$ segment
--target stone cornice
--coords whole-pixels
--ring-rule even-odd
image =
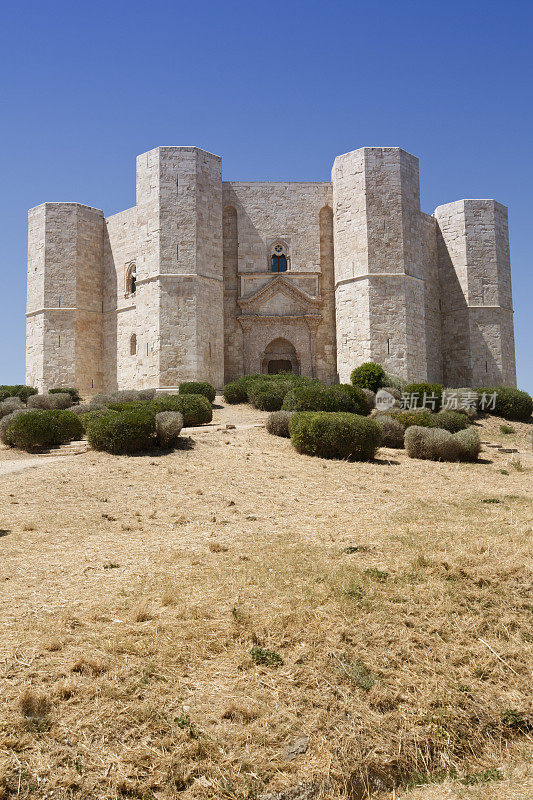
[[[278,276],[249,296],[238,298],[237,302],[241,309],[243,310],[260,305],[280,293],[312,309],[319,309],[323,304],[322,298],[315,298],[305,292],[283,277]]]

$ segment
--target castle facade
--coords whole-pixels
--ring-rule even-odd
[[[507,208],[493,200],[461,200],[438,207],[432,216],[420,211],[418,159],[399,148],[362,148],[335,158],[331,182],[223,182],[220,157],[194,147],[160,147],[137,157],[136,206],[106,218],[101,210],[76,203],[47,202],[29,211],[27,334],[27,383],[42,389],[74,385],[85,395],[122,388],[175,388],[181,381],[206,380],[218,387],[246,373],[289,371],[331,382],[348,382],[351,369],[366,361],[380,362],[386,371],[412,381],[425,379],[452,387],[516,385]]]

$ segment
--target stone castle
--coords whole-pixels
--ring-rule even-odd
[[[194,147],[160,147],[137,157],[136,206],[106,218],[101,210],[76,203],[44,203],[29,211],[27,342],[27,383],[41,389],[74,385],[85,395],[122,388],[173,388],[184,380],[207,380],[217,387],[246,373],[290,371],[332,382],[347,382],[353,367],[370,360],[381,363],[387,372],[412,380],[428,380],[450,386],[516,386],[507,209],[494,200],[461,200],[437,207],[433,217],[420,211],[418,159],[399,148],[364,147],[335,158],[331,182],[223,182],[220,157]]]

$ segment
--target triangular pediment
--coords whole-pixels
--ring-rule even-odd
[[[318,307],[323,303],[319,300],[310,296],[294,285],[289,279],[280,276],[277,277],[248,297],[239,299],[238,303],[245,314],[253,314],[263,316],[289,316],[311,314],[316,313]]]

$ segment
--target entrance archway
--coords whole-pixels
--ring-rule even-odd
[[[295,374],[300,374],[300,364],[297,353],[293,345],[287,339],[281,338],[276,338],[265,349],[262,359],[262,365],[261,370],[263,374],[275,374],[283,372]]]

